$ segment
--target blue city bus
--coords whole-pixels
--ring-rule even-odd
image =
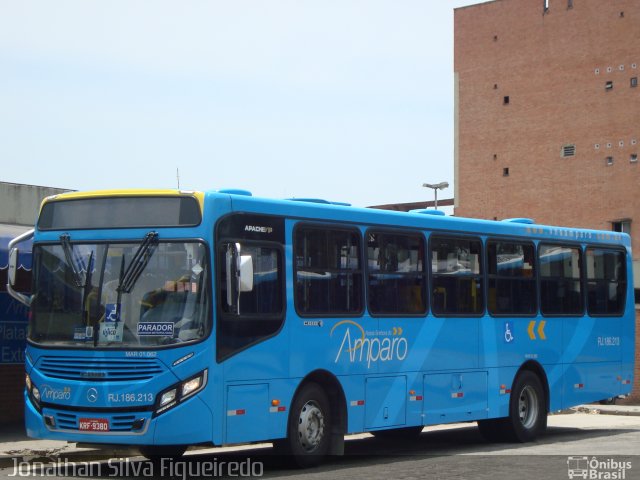
[[[26,357],[26,427],[28,436],[85,443],[136,446],[145,456],[180,455],[191,444],[223,445],[270,441],[302,466],[317,464],[326,454],[342,454],[345,434],[368,432],[376,436],[417,435],[426,425],[475,421],[487,440],[531,441],[545,430],[548,413],[589,402],[630,394],[633,382],[635,323],[630,239],[626,234],[539,225],[528,219],[489,221],[445,216],[431,210],[396,212],[361,208],[315,199],[264,200],[239,189],[207,192],[161,191],[111,191],[63,194],[44,200],[34,232],[11,242],[14,249],[33,235],[33,295],[16,295],[30,305],[30,324]]]

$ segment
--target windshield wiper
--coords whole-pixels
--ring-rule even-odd
[[[70,238],[69,234],[60,234],[60,240],[65,256],[67,264],[69,265],[72,271],[74,279],[74,283],[77,288],[82,287],[84,284],[81,277],[81,271],[86,269],[84,262],[77,254],[74,250],[70,242]],[[80,265],[80,269],[76,268]]]
[[[121,276],[117,290],[118,293],[130,293],[138,279],[146,267],[158,244],[158,232],[148,232],[137,251],[135,253],[125,271]],[[124,254],[123,256],[123,265],[124,263]]]

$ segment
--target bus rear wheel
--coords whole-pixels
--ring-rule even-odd
[[[291,408],[288,426],[288,434],[286,442],[286,450],[291,456],[296,465],[302,468],[307,468],[319,464],[327,454],[329,450],[331,434],[331,413],[327,396],[321,387],[315,383],[307,383],[301,389],[296,396]]]
[[[525,370],[517,376],[512,389],[509,406],[509,416],[505,418],[494,419],[478,421],[478,426],[483,437],[490,441],[506,441],[527,442],[535,440],[546,428],[547,422],[546,399],[542,384],[538,376],[532,372]]]

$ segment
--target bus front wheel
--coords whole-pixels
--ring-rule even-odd
[[[331,415],[328,398],[322,388],[317,383],[307,383],[301,389],[296,396],[291,408],[288,426],[287,450],[296,464],[300,467],[305,468],[319,464],[327,454],[329,450],[331,427]]]

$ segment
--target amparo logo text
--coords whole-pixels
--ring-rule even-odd
[[[352,363],[366,363],[368,368],[375,362],[385,362],[395,360],[403,361],[408,354],[408,341],[402,334],[402,328],[394,328],[390,330],[383,330],[367,331],[357,322],[350,320],[344,320],[334,324],[329,336],[333,337],[335,331],[340,332],[344,328],[340,345],[335,358],[337,364],[343,357]]]

